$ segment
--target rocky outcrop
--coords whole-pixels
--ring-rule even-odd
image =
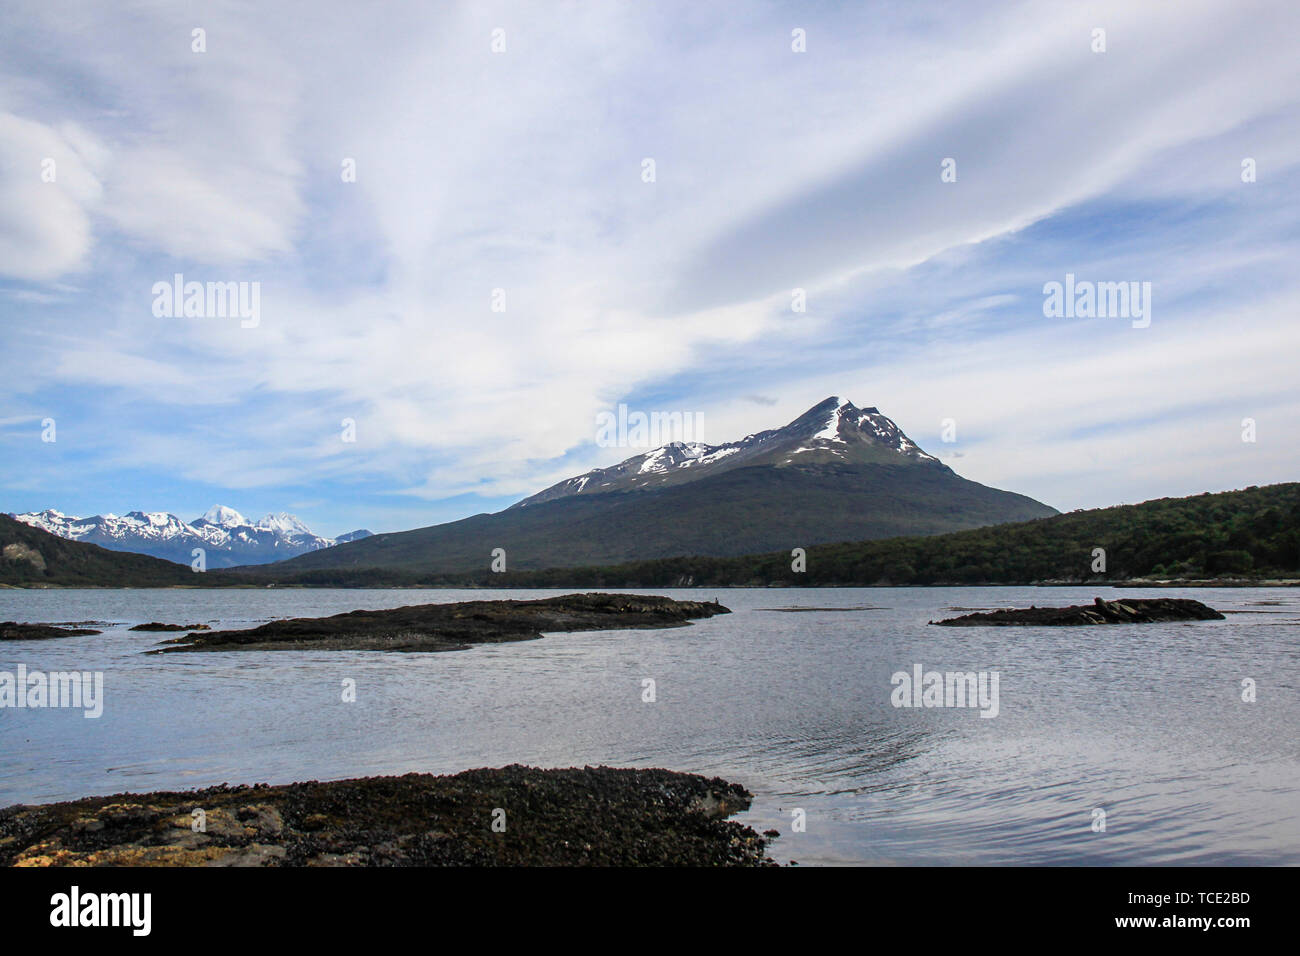
[[[150,622],[136,625],[130,628],[131,631],[152,632],[170,632],[210,630],[210,626],[205,624],[195,624],[189,625],[171,624],[156,622]]]
[[[191,634],[165,642],[166,646],[149,653],[189,651],[268,650],[378,650],[408,652],[458,651],[474,644],[539,639],[544,632],[673,627],[730,610],[716,603],[681,601],[659,596],[589,593],[526,601],[504,600],[419,605],[386,610],[348,612],[323,618],[299,618],[275,621],[250,629]]]
[[[1196,600],[1165,598],[1142,599],[1136,598],[1106,601],[1098,596],[1091,605],[1050,608],[1006,609],[989,612],[979,612],[931,623],[946,626],[1063,626],[1125,624],[1225,619],[1221,613]]]
[[[44,640],[53,638],[94,635],[102,633],[98,630],[80,627],[71,627],[46,624],[36,624],[9,622],[0,622],[0,641]]]
[[[273,786],[218,787],[199,791],[116,795],[41,806],[15,806],[0,811],[0,866],[276,866],[691,865],[770,865],[765,837],[725,817],[750,808],[751,793],[724,780],[662,770],[596,768],[544,770],[515,765],[442,776],[419,774]]]
[[[0,555],[6,560],[16,562],[25,562],[29,564],[38,572],[44,572],[46,568],[46,563],[39,551],[21,542],[14,542],[3,546],[0,550]]]

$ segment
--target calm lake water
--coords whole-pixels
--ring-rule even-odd
[[[162,590],[0,590],[0,621],[105,621],[102,636],[0,644],[0,669],[104,671],[104,713],[97,721],[72,710],[0,710],[0,805],[56,801],[94,794],[460,769],[509,764],[655,766],[722,776],[755,792],[755,807],[740,820],[782,832],[772,854],[802,864],[1294,864],[1300,857],[1300,596],[1296,589],[1158,590],[986,588],[662,590],[673,598],[718,599],[735,612],[679,629],[558,634],[534,641],[419,656],[371,652],[144,655],[166,636],[126,630],[148,620],[242,628],[276,618],[473,599],[547,596],[557,591]],[[991,607],[1090,603],[1094,596],[1193,596],[1227,613],[1225,622],[1084,628],[935,628],[926,621]],[[998,715],[985,719],[976,708],[895,708],[891,674],[923,670],[998,672]],[[356,680],[357,702],[342,702],[342,681]],[[1257,682],[1256,702],[1241,700],[1245,677]],[[642,702],[646,678],[655,680],[656,702]],[[804,811],[805,831],[792,829],[795,810]]]

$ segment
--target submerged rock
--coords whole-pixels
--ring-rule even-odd
[[[1096,596],[1093,605],[1072,606],[1057,608],[1008,609],[967,614],[959,617],[928,623],[947,626],[1063,626],[1142,623],[1224,619],[1224,615],[1197,600],[1172,598],[1124,599],[1107,602]]]
[[[180,866],[689,865],[774,865],[766,855],[767,839],[726,817],[750,807],[752,794],[721,779],[656,769],[583,768],[543,770],[514,765],[505,768],[472,770],[450,776],[420,774],[274,786],[217,787],[199,791],[117,795],[39,806],[16,806],[0,810],[0,866]]]
[[[419,605],[386,610],[361,610],[320,618],[298,618],[275,621],[250,629],[189,634],[163,643],[170,645],[150,652],[254,650],[380,650],[410,652],[460,650],[471,645],[537,639],[546,631],[558,632],[634,628],[681,627],[694,618],[705,618],[730,611],[716,602],[677,601],[663,596],[590,593],[566,595],[537,600],[502,600]]]

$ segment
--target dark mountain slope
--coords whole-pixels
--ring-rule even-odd
[[[244,572],[268,575],[331,567],[387,567],[452,572],[487,568],[494,548],[506,549],[508,569],[540,569],[684,555],[737,555],[779,547],[790,548],[841,540],[938,533],[1051,513],[1032,499],[986,487],[938,469],[900,475],[902,465],[844,466],[827,465],[776,470],[759,467],[736,469],[703,482],[651,491],[575,496],[524,509],[479,516],[429,528],[385,535]]]
[[[510,584],[523,587],[646,587],[758,585],[877,585],[1092,583],[1133,580],[1293,579],[1300,576],[1300,482],[1073,512],[1017,524],[1005,524],[940,535],[828,544],[808,549],[806,572],[793,573],[789,551],[733,557],[692,557],[630,563],[615,567],[564,569],[510,575]],[[1093,571],[1096,548],[1105,550],[1105,571]]]
[[[5,515],[0,515],[0,585],[35,587],[44,586],[83,586],[150,587],[197,584],[204,575],[194,573],[189,567],[145,555],[107,550],[99,546],[68,540],[20,522]]]
[[[241,572],[264,579],[322,569],[383,568],[435,573],[473,572],[489,567],[494,549],[505,549],[508,571],[612,563],[687,555],[728,556],[854,539],[933,534],[1055,514],[1054,510],[1029,498],[970,482],[922,451],[880,413],[832,398],[814,407],[790,425],[723,446],[673,444],[558,485],[497,514],[482,515],[428,528],[377,536]]]

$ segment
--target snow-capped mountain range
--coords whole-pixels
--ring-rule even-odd
[[[217,505],[195,520],[187,523],[171,513],[131,511],[124,515],[105,514],[82,518],[51,510],[12,515],[16,520],[67,539],[95,544],[111,550],[142,553],[184,564],[191,564],[193,548],[203,548],[208,568],[267,563],[371,536],[368,530],[357,530],[334,539],[318,536],[296,517],[286,513],[270,514],[254,522],[228,506]]]
[[[846,399],[832,395],[784,427],[747,435],[742,439],[716,446],[690,442],[673,442],[604,469],[596,469],[557,484],[512,506],[518,508],[579,494],[596,494],[659,487],[692,481],[738,467],[758,465],[782,466],[836,463],[857,464],[914,464],[945,468],[936,458],[924,452],[891,420],[874,407],[858,408]]]

